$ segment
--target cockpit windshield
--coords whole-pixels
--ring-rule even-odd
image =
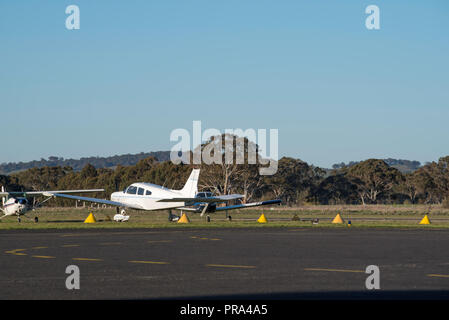
[[[197,193],[196,197],[199,198],[208,198],[213,197],[213,196],[212,192],[201,192]]]
[[[137,187],[133,186],[129,186],[126,192],[128,194],[136,194],[137,192]]]

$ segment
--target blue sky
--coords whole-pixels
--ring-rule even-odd
[[[54,156],[73,158],[164,150],[169,150],[175,143],[170,141],[170,132],[178,127],[192,131],[192,121],[201,119],[203,128],[279,129],[279,155],[299,158],[313,164],[328,167],[337,162],[388,157],[432,162],[449,153],[449,1],[383,1],[379,0],[273,1],[256,0],[198,1],[51,1],[30,1],[1,1],[0,6],[0,96],[2,143],[0,162],[26,161]],[[69,31],[65,27],[65,8],[72,3],[80,7],[81,29]],[[370,3],[380,7],[380,30],[367,30],[365,9]]]

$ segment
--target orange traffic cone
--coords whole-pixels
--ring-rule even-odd
[[[333,219],[332,223],[335,224],[340,224],[344,223],[343,219],[342,219],[340,214],[338,213],[334,219]]]
[[[184,212],[181,217],[177,222],[178,223],[190,223],[190,221],[186,214]]]
[[[427,214],[426,214],[419,224],[429,224],[431,223],[429,219]]]
[[[262,214],[257,221],[257,222],[262,223],[266,223],[268,222],[264,214],[262,212]]]
[[[88,217],[85,219],[84,223],[95,223],[96,221],[96,220],[93,214],[91,212]]]

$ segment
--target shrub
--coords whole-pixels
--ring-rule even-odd
[[[446,209],[449,209],[449,196],[448,196],[443,200],[442,205],[442,207]]]

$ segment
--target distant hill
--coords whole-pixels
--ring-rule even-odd
[[[47,159],[44,159],[27,162],[5,163],[0,164],[0,174],[5,175],[33,168],[52,167],[59,166],[63,167],[67,166],[73,168],[74,171],[81,171],[87,164],[91,164],[96,168],[114,168],[119,165],[126,166],[131,166],[136,165],[140,160],[153,156],[160,162],[170,160],[170,151],[158,151],[145,153],[117,155],[108,157],[87,157],[79,159],[65,159],[61,157],[52,156]],[[389,159],[383,159],[388,165],[397,169],[403,173],[409,173],[414,171],[421,167],[421,163],[419,161],[415,161],[387,158]],[[323,169],[330,174],[333,169],[340,169],[346,167],[350,167],[360,162],[357,162],[352,161],[346,164],[345,162],[334,164],[331,169]]]
[[[395,168],[399,170],[400,172],[405,173],[409,173],[413,172],[419,168],[421,167],[421,163],[418,161],[414,161],[399,159],[395,159],[390,158],[386,159],[381,159],[390,166]],[[331,167],[334,169],[340,169],[344,167],[350,167],[359,163],[360,162],[356,162],[352,161],[347,164],[343,162],[338,164],[335,164]]]
[[[59,157],[52,156],[47,159],[44,159],[27,162],[9,163],[4,163],[0,164],[0,174],[8,174],[33,168],[50,167],[59,166],[63,167],[67,166],[71,167],[76,171],[81,171],[87,164],[91,164],[96,168],[113,168],[118,165],[127,166],[135,165],[140,160],[153,156],[159,161],[165,161],[170,160],[170,151],[159,151],[155,152],[133,154],[117,155],[109,157],[89,157],[78,159],[66,159]]]

